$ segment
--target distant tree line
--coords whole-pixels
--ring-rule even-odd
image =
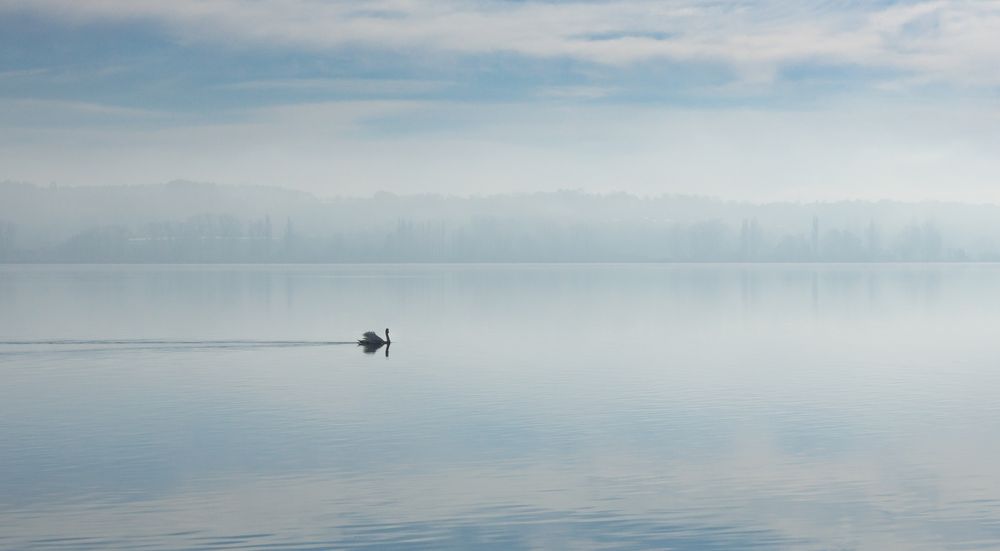
[[[551,225],[539,220],[472,219],[463,224],[402,220],[386,230],[344,231],[321,235],[301,235],[290,218],[275,233],[270,216],[245,221],[226,214],[199,214],[182,221],[146,223],[137,227],[103,225],[87,228],[50,247],[27,249],[17,247],[17,228],[12,222],[0,221],[0,260],[11,262],[133,262],[201,263],[222,262],[250,263],[315,262],[609,262],[649,261],[660,262],[851,262],[996,260],[996,255],[972,256],[960,248],[948,247],[940,229],[932,222],[914,223],[885,238],[874,220],[860,234],[844,228],[822,229],[818,219],[810,230],[794,233],[773,232],[755,219],[743,220],[738,227],[716,220],[684,224],[626,224],[611,226],[596,224]]]
[[[245,188],[186,183],[112,188],[40,188],[28,185],[0,185],[0,262],[249,263],[348,262],[801,262],[1000,261],[1000,207],[971,205],[844,202],[825,204],[750,204],[680,196],[645,199],[623,194],[598,195],[570,192],[465,198],[379,194],[372,198],[321,200],[307,194],[272,188]]]

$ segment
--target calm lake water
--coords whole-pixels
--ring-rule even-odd
[[[988,265],[413,265],[401,266],[0,266],[0,549],[323,549],[335,548],[512,549],[996,549],[1000,540],[1000,266]],[[367,355],[354,344],[333,344],[388,325],[392,346]]]

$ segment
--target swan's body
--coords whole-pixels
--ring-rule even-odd
[[[391,341],[389,337],[389,331],[387,327],[385,330],[385,338],[383,341],[382,337],[373,331],[369,331],[363,334],[363,337],[356,342],[360,345],[377,347],[379,346],[391,344]]]

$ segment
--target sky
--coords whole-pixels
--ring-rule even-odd
[[[378,191],[470,195],[564,189],[649,195],[684,193],[751,201],[865,199],[1000,202],[1000,1],[770,0],[559,1],[503,0],[171,0],[0,0],[0,180],[62,185],[147,184],[182,179],[217,183],[284,186],[327,196],[368,196]]]

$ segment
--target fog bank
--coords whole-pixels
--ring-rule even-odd
[[[0,261],[13,262],[565,262],[847,261],[852,262],[915,261],[1000,261],[1000,207],[993,205],[853,201],[814,203],[753,203],[689,196],[640,197],[627,194],[590,194],[573,191],[462,197],[378,193],[368,198],[321,199],[307,193],[274,187],[240,187],[176,181],[156,186],[44,187],[19,183],[0,183]]]

